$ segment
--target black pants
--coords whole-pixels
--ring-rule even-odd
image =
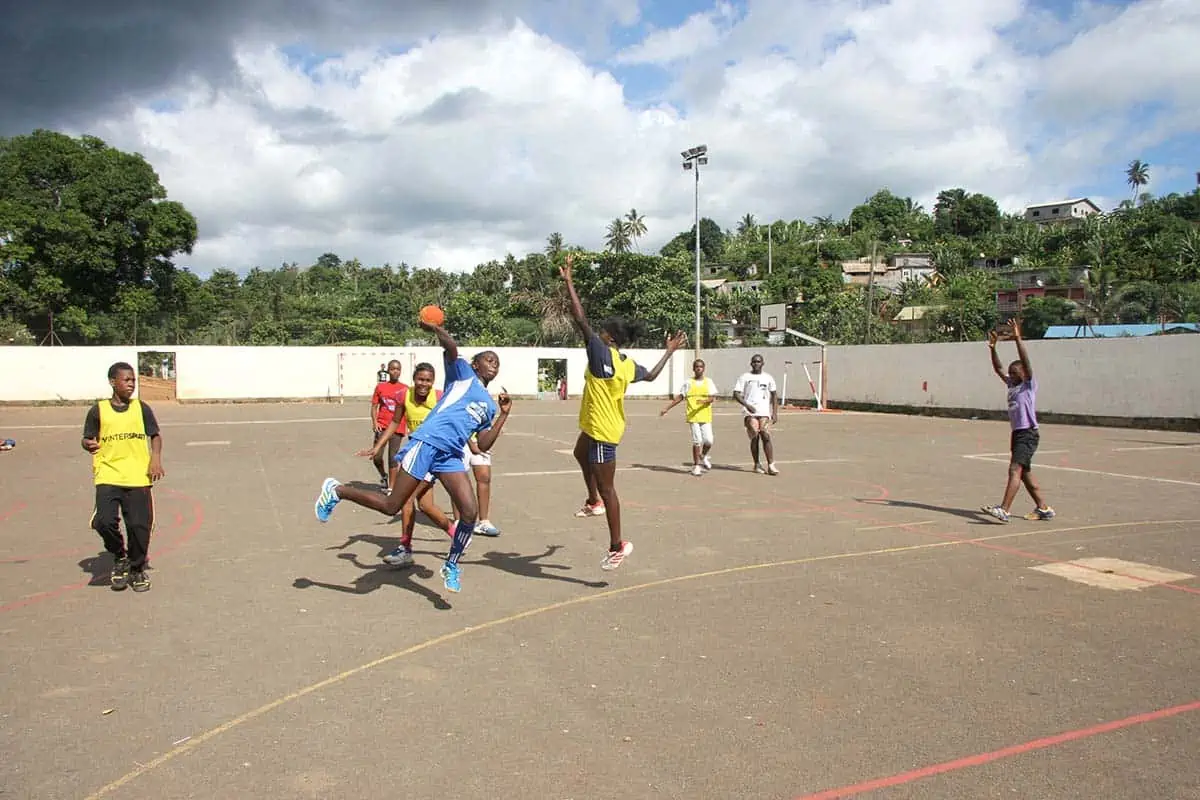
[[[150,538],[154,523],[154,511],[151,487],[122,487],[110,485],[97,485],[94,511],[91,526],[100,534],[106,550],[118,558],[129,557],[131,571],[140,571],[146,567]],[[121,536],[120,519],[124,519],[127,537]]]

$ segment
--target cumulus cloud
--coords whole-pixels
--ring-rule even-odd
[[[478,0],[456,6],[453,24],[431,4],[315,3],[292,16],[284,4],[259,3],[255,24],[231,30],[242,17],[219,2],[201,40],[212,56],[184,47],[175,59],[162,54],[153,75],[82,102],[69,124],[149,157],[172,195],[197,213],[202,234],[191,262],[198,270],[309,261],[327,250],[364,260],[463,269],[489,259],[541,249],[549,232],[560,231],[571,242],[598,248],[607,221],[636,207],[647,219],[646,250],[691,226],[691,178],[680,170],[679,150],[705,142],[712,158],[702,177],[702,213],[727,224],[750,212],[762,219],[842,215],[881,185],[930,205],[937,190],[955,185],[991,194],[1008,209],[1069,194],[1106,176],[1098,175],[1199,123],[1200,7],[1186,0],[1146,0],[1122,9],[1088,3],[1076,16],[1052,16],[1022,0],[902,0],[865,4],[857,0],[758,0],[743,8],[723,2],[693,9],[675,28],[645,28],[640,43],[599,57],[577,37],[528,22],[547,9],[583,28],[639,23],[645,9],[635,0],[576,5]],[[663,70],[669,85],[656,104],[634,104],[619,78],[630,67]],[[21,112],[29,119],[54,119],[65,92]],[[331,57],[297,58],[299,51],[337,53]],[[1153,120],[1136,116],[1154,103]],[[411,4],[426,11],[392,11]]]

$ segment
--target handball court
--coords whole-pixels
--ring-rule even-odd
[[[1057,519],[1025,521],[1032,502],[1022,493],[1006,526],[976,510],[1001,498],[1009,436],[1006,422],[786,411],[774,433],[781,476],[753,475],[739,416],[728,403],[718,407],[713,472],[689,476],[690,442],[680,407],[660,420],[661,401],[631,401],[618,482],[632,554],[615,573],[598,569],[607,541],[604,519],[573,518],[585,495],[573,458],[576,402],[518,400],[495,452],[492,519],[504,532],[499,538],[476,537],[463,560],[463,593],[446,594],[436,573],[449,540],[419,522],[416,567],[393,569],[379,560],[399,536],[400,524],[343,502],[325,526],[314,520],[313,502],[323,477],[373,482],[375,470],[353,452],[369,443],[366,404],[158,405],[167,477],[157,488],[150,592],[112,591],[98,536],[90,528],[90,462],[78,445],[84,408],[4,409],[4,430],[19,446],[0,456],[0,623],[4,690],[0,718],[0,796],[18,798],[574,798],[1192,798],[1200,796],[1200,641],[1200,435],[1045,425],[1034,468]]]

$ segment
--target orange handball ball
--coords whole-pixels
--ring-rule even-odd
[[[445,320],[445,313],[439,306],[430,304],[421,308],[419,312],[419,319],[429,325],[441,326]]]

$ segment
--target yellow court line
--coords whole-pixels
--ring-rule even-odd
[[[286,695],[240,715],[199,735],[151,760],[87,796],[84,800],[96,800],[110,794],[134,780],[229,730],[264,715],[285,704],[344,681],[359,674],[407,656],[468,635],[568,607],[595,602],[638,591],[706,578],[722,576],[764,569],[810,564],[820,562],[908,552],[1033,535],[1107,528],[1199,523],[1200,520],[1166,520],[1099,524],[1064,528],[1023,531],[973,539],[958,539],[863,551],[848,552],[738,566],[662,579],[562,601],[524,611],[445,634],[349,669]]]

